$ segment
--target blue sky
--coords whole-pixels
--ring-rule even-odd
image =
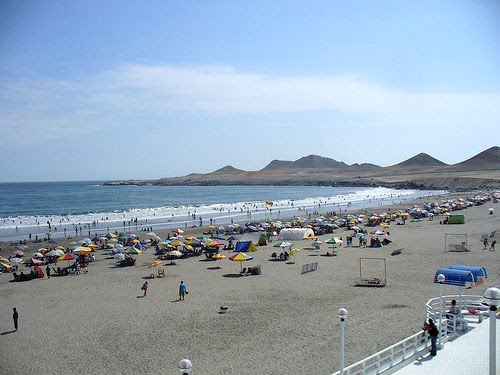
[[[27,1],[3,0],[0,4],[0,130],[2,152],[0,181],[104,180],[133,178],[144,179],[209,172],[229,164],[244,170],[260,170],[273,159],[294,160],[312,153],[350,163],[370,162],[387,167],[423,151],[447,163],[457,163],[500,143],[500,1],[487,1],[196,1]]]

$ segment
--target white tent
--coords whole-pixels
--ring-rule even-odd
[[[315,235],[312,229],[308,228],[283,228],[279,233],[279,239],[282,240],[300,240],[308,238],[314,237]]]

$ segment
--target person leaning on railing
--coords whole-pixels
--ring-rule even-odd
[[[424,331],[428,331],[431,339],[431,353],[430,351],[431,356],[436,356],[437,352],[436,344],[439,332],[435,324],[434,325],[433,319],[429,318],[428,323],[424,323],[424,325],[422,328]]]

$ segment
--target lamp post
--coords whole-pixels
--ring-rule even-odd
[[[347,318],[348,313],[347,309],[343,308],[340,308],[337,313],[337,314],[340,319],[340,375],[343,375],[344,371],[344,323],[346,316]]]
[[[437,280],[440,284],[440,296],[439,317],[439,328],[438,345],[441,350],[442,346],[442,341],[441,343],[442,337],[442,315],[443,305],[442,301],[443,297],[443,284],[445,280],[446,279],[444,274],[440,274],[437,276]]]
[[[187,375],[192,369],[192,362],[188,359],[183,359],[179,362],[178,367],[179,371],[183,374],[181,375]]]
[[[496,375],[496,319],[497,307],[500,302],[500,289],[493,287],[489,287],[484,293],[485,302],[489,304],[490,335],[489,350],[489,375]]]

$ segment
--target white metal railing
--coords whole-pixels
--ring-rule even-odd
[[[427,333],[423,330],[405,339],[343,369],[345,375],[389,374],[405,366],[426,351],[430,343]],[[457,327],[459,320],[454,316],[447,319],[445,314],[442,324],[443,329],[440,330],[441,338],[441,342],[444,343],[457,335]],[[438,319],[439,311],[439,297],[429,300],[426,304],[425,321],[432,317],[439,325]],[[462,309],[467,309],[471,308],[478,309],[483,307],[480,303],[483,297],[475,295],[461,295]],[[456,295],[443,296],[443,307],[446,312],[446,306],[451,305],[451,300],[460,298]],[[341,371],[338,371],[332,375],[339,375]]]

